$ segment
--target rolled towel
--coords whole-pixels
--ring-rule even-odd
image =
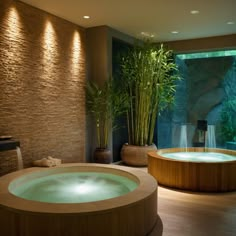
[[[55,166],[55,163],[53,161],[46,158],[42,158],[41,160],[37,160],[33,162],[34,167],[35,166],[42,167],[50,167]]]
[[[61,159],[54,158],[50,156],[48,156],[47,159],[53,162],[55,166],[62,164],[61,163]]]

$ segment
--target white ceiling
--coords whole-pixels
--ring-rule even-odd
[[[136,37],[142,37],[140,32],[147,32],[154,35],[155,41],[168,41],[206,37],[232,34],[236,34],[236,0],[39,0],[21,0],[24,2],[53,14],[86,28],[95,26],[106,25],[129,35]],[[189,12],[192,10],[198,10],[199,14],[194,15]],[[89,15],[91,19],[84,19],[83,15]],[[179,34],[172,34],[171,31],[179,31]],[[235,24],[226,24],[230,21]]]

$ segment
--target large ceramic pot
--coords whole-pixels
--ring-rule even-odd
[[[157,149],[156,145],[154,144],[153,144],[149,146],[139,146],[124,144],[121,150],[121,158],[124,163],[131,166],[147,166],[148,162],[148,160],[147,153],[151,151],[156,151]]]
[[[110,150],[106,148],[96,148],[94,152],[94,161],[97,163],[110,164],[112,161],[112,154]]]

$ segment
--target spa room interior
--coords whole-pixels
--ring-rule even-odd
[[[158,0],[154,1],[116,0],[66,0],[0,0],[0,236],[7,236],[236,236],[236,26],[236,0]]]

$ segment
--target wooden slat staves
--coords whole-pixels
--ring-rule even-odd
[[[212,192],[221,192],[232,191],[236,190],[236,161],[216,162],[199,162],[183,161],[166,158],[162,156],[163,153],[180,152],[184,150],[181,148],[172,148],[168,149],[162,149],[157,152],[148,152],[148,172],[155,177],[159,184],[173,188],[189,190],[193,191]],[[236,156],[236,151],[230,150],[216,149],[192,148],[188,148],[188,151],[195,152],[202,152],[203,150],[208,151],[222,153]]]

